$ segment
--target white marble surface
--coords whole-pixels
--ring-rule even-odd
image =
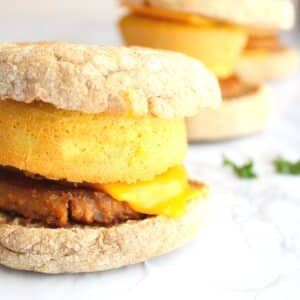
[[[193,176],[210,183],[212,189],[210,213],[207,224],[193,243],[169,255],[134,266],[104,273],[77,275],[50,276],[13,271],[0,267],[0,299],[24,300],[47,299],[88,299],[92,300],[120,298],[125,299],[169,299],[242,300],[300,300],[300,177],[293,177],[276,175],[271,165],[272,159],[281,153],[292,159],[300,159],[300,72],[293,77],[274,86],[274,110],[269,127],[261,134],[240,140],[221,143],[195,145],[191,146],[187,160],[188,168]],[[120,12],[113,1],[88,0],[84,1],[50,1],[22,0],[8,1],[0,0],[0,41],[43,40],[65,40],[91,43],[112,44],[120,42],[114,23]],[[221,157],[224,153],[242,162],[250,157],[255,159],[260,178],[252,181],[243,181],[236,178],[231,171],[222,167]],[[299,32],[285,37],[300,47],[300,39]]]

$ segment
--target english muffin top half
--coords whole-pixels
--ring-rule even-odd
[[[220,101],[216,80],[202,64],[193,59],[177,53],[138,48],[77,45],[73,44],[56,42],[52,43],[6,44],[0,45],[0,100],[8,99],[20,102],[31,103],[37,100],[54,105],[56,108],[95,114],[100,113],[124,113],[129,112],[136,116],[148,114],[165,119],[188,116],[196,113],[199,108],[218,105]]]

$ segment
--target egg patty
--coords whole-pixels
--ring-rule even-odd
[[[48,179],[65,180],[72,182],[106,183],[117,182],[132,183],[139,181],[151,180],[156,176],[163,173],[169,168],[182,163],[186,152],[186,133],[183,119],[167,120],[149,116],[135,117],[122,115],[88,114],[57,109],[50,105],[42,103],[27,104],[10,101],[1,101],[0,106],[0,148],[10,150],[0,152],[0,165],[14,167],[20,170],[40,175]]]

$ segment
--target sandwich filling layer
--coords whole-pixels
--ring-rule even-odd
[[[243,55],[249,56],[253,56],[266,55],[269,53],[276,53],[284,51],[288,48],[282,43],[277,35],[273,34],[274,35],[260,36],[249,36],[248,41],[244,50]]]
[[[190,24],[199,25],[208,25],[212,23],[211,19],[206,17],[189,13],[184,13],[173,10],[169,10],[161,8],[150,6],[150,5],[134,3],[130,1],[126,0],[121,0],[121,4],[129,8],[134,12],[140,15],[171,21],[182,22]]]
[[[51,227],[64,227],[70,224],[77,223],[89,225],[97,225],[110,226],[130,220],[140,220],[148,216],[161,215],[172,217],[179,217],[183,215],[189,202],[206,196],[207,188],[204,184],[188,181],[183,167],[176,167],[152,181],[129,185],[123,184],[111,184],[107,186],[98,186],[87,184],[78,184],[48,180],[40,177],[28,176],[21,172],[13,169],[5,168],[0,168],[0,211],[20,216],[33,221],[37,221]]]
[[[41,102],[26,104],[8,100],[0,102],[0,147],[8,151],[0,151],[0,210],[18,215],[54,227],[63,227],[72,222],[91,225],[96,224],[108,226],[129,220],[138,220],[146,217],[159,215],[174,218],[182,217],[186,212],[186,208],[189,202],[207,194],[207,187],[189,183],[188,175],[182,164],[186,150],[186,133],[183,119],[166,120],[151,116],[137,117],[123,115],[89,114],[62,110]]]
[[[250,84],[243,81],[238,77],[233,75],[225,79],[219,79],[219,83],[221,90],[222,96],[224,101],[228,101],[250,94],[255,93],[259,90],[259,86],[254,84]]]

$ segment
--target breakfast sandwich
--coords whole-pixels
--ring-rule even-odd
[[[269,94],[263,84],[265,80],[278,77],[294,70],[297,63],[298,55],[295,50],[289,48],[279,41],[277,30],[291,28],[294,21],[294,12],[292,4],[287,0],[240,1],[232,0],[213,1],[195,0],[124,0],[120,2],[131,11],[120,19],[119,25],[122,35],[126,44],[165,49],[181,52],[200,60],[218,77],[224,101],[220,108],[214,111],[205,110],[195,117],[187,120],[189,141],[208,140],[217,140],[237,137],[257,132],[266,126],[269,115]],[[285,66],[278,68],[283,59]]]
[[[48,273],[89,272],[106,270],[140,262],[168,252],[182,245],[195,236],[199,225],[203,222],[208,188],[205,184],[189,178],[183,163],[187,147],[184,118],[196,114],[199,108],[214,107],[220,104],[221,98],[216,78],[198,61],[178,53],[137,48],[98,46],[54,42],[47,43],[0,44],[0,264],[16,269]]]

